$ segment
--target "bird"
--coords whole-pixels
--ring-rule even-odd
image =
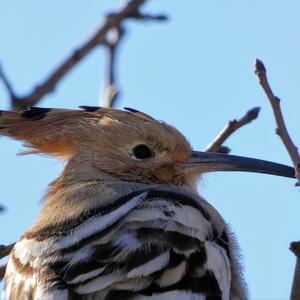
[[[36,221],[17,242],[10,254],[6,270],[4,291],[5,299],[50,300],[84,299],[105,300],[117,299],[128,300],[248,300],[248,292],[240,260],[239,248],[234,234],[227,223],[212,205],[198,194],[197,185],[203,174],[213,171],[247,171],[294,177],[293,169],[287,166],[254,159],[215,153],[194,151],[185,137],[174,127],[132,108],[118,109],[80,105],[79,109],[70,109],[31,107],[21,112],[0,111],[0,135],[23,141],[25,146],[24,154],[43,154],[55,157],[64,162],[64,168],[60,176],[50,184],[44,199],[44,205]]]

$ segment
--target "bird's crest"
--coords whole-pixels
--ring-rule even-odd
[[[129,135],[130,127],[141,128],[145,127],[145,131],[151,127],[160,132],[163,127],[168,131],[173,130],[181,137],[183,137],[177,130],[165,124],[158,121],[146,114],[131,108],[124,108],[128,111],[119,110],[115,109],[89,106],[80,106],[80,110],[53,108],[48,108],[30,107],[26,110],[20,112],[0,111],[0,135],[7,136],[17,140],[24,141],[26,147],[30,150],[20,153],[25,154],[39,153],[48,154],[64,158],[70,158],[77,152],[79,148],[92,142],[96,142],[102,138],[104,130],[108,133],[110,132],[110,138],[115,135],[121,135],[120,129],[126,127]]]

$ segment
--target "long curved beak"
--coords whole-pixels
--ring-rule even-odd
[[[286,177],[295,178],[295,173],[294,168],[284,165],[268,161],[250,158],[246,157],[223,154],[211,152],[192,151],[192,155],[190,159],[185,163],[185,168],[186,172],[195,173],[209,172],[222,171],[238,171],[247,172],[262,173]]]

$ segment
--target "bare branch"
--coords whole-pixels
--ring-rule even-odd
[[[255,74],[258,76],[259,82],[267,97],[271,105],[275,119],[277,127],[276,132],[281,139],[294,165],[295,170],[295,174],[298,181],[296,185],[300,185],[300,158],[299,154],[298,149],[292,140],[289,134],[285,124],[280,105],[280,99],[276,96],[274,94],[269,84],[266,73],[266,69],[262,61],[256,58],[255,63]],[[297,258],[290,300],[300,300],[300,241],[297,242],[292,242],[290,246],[290,250],[295,254]]]
[[[276,132],[281,139],[294,165],[296,177],[298,181],[297,185],[300,185],[300,158],[299,154],[298,149],[292,140],[290,136],[286,127],[285,123],[280,106],[280,99],[274,95],[272,90],[269,84],[266,73],[266,69],[262,61],[256,58],[255,65],[255,72],[258,77],[259,82],[265,93],[271,105],[276,122],[277,125]]]
[[[244,126],[248,124],[257,118],[259,113],[260,109],[259,107],[255,107],[246,112],[246,113],[242,118],[238,120],[234,119],[234,120],[228,122],[228,123],[213,141],[206,147],[205,151],[210,152],[219,152],[228,154],[230,152],[230,148],[223,146],[223,144],[229,137],[231,135],[237,130],[243,126]]]
[[[4,72],[3,69],[3,68],[0,64],[0,79],[3,83],[3,84],[5,87],[11,99],[15,99],[17,98],[15,94],[14,90],[11,83],[10,82],[8,78]]]
[[[125,29],[120,25],[117,27],[112,28],[108,31],[106,43],[108,56],[107,62],[108,62],[107,66],[106,77],[106,84],[103,97],[100,106],[107,107],[111,107],[115,106],[116,101],[120,94],[119,88],[117,88],[115,72],[116,74],[116,54],[123,36],[125,35]],[[130,17],[138,20],[153,21],[166,21],[168,18],[164,15],[158,15],[142,14],[139,9],[134,10],[130,16]]]
[[[0,246],[0,259],[4,258],[4,257],[8,256],[15,244],[14,242],[13,244],[7,245],[9,246],[1,245]]]
[[[6,265],[0,265],[0,282],[1,282],[5,275],[6,267]]]
[[[112,13],[107,15],[102,24],[91,38],[87,40],[84,44],[77,49],[58,66],[49,77],[37,86],[34,89],[29,95],[22,97],[11,97],[11,105],[13,110],[21,110],[25,109],[29,106],[35,106],[46,95],[54,91],[57,85],[64,76],[77,64],[93,50],[97,46],[102,45],[107,43],[107,33],[113,28],[120,28],[123,21],[127,19],[150,20],[154,20],[159,21],[168,19],[162,15],[154,16],[141,14],[139,10],[142,5],[147,1],[145,0],[129,0],[117,13]],[[10,84],[6,85],[10,92],[14,92]]]
[[[106,81],[106,85],[102,102],[101,106],[108,107],[113,107],[116,102],[118,95],[119,97],[119,92],[116,85],[115,71],[116,65],[116,52],[121,40],[125,33],[125,30],[120,26],[109,30],[112,31],[108,35],[107,45],[108,57],[107,62]]]
[[[296,242],[292,242],[290,245],[290,250],[294,253],[297,258],[294,274],[292,289],[292,291],[290,297],[291,300],[300,300],[300,258],[300,241]]]
[[[7,245],[9,246],[1,245],[0,246],[0,259],[1,259],[9,255],[15,244],[14,242],[13,244]],[[1,281],[4,277],[6,268],[6,265],[0,265],[0,283]]]

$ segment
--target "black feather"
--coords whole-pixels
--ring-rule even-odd
[[[34,107],[28,107],[27,109],[21,112],[21,116],[25,118],[28,118],[34,121],[39,120],[46,116],[47,113],[52,110],[52,108],[48,108]]]
[[[89,106],[81,105],[83,106],[79,106],[79,108],[83,109],[88,112],[94,112],[99,109],[101,109],[101,107],[97,106]]]

